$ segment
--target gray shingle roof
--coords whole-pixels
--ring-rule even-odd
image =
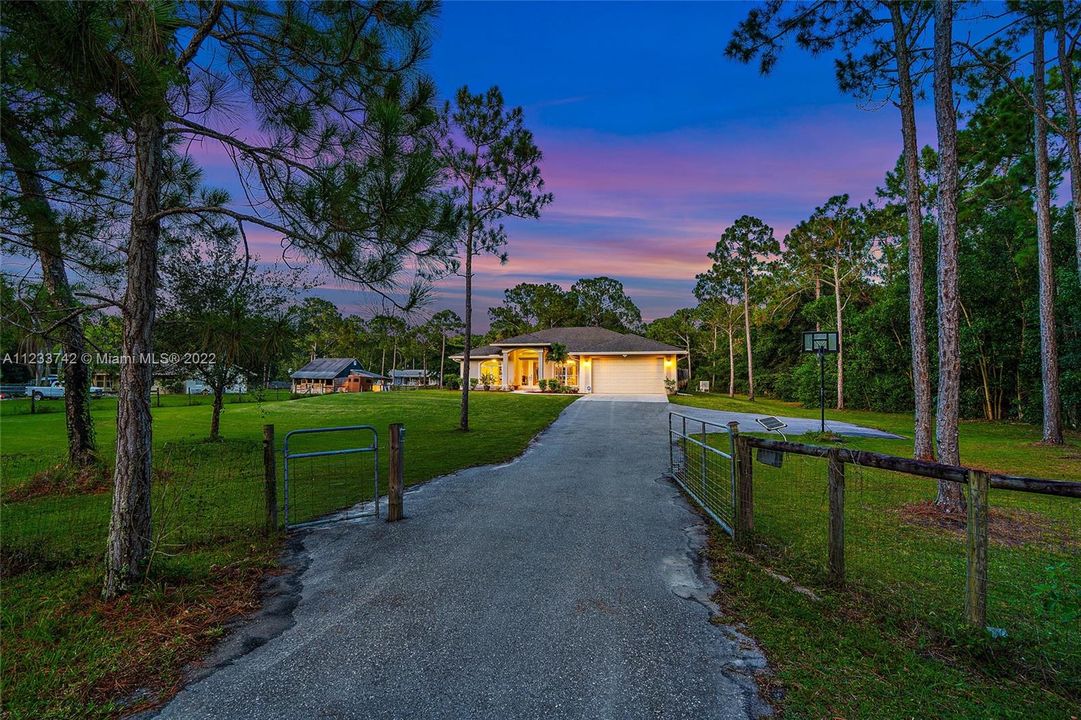
[[[679,349],[664,343],[629,333],[621,333],[598,327],[568,327],[542,330],[498,341],[495,345],[502,347],[525,345],[561,343],[571,353],[590,353],[651,352],[680,353]]]
[[[487,356],[500,356],[502,352],[502,348],[491,345],[483,345],[485,346],[476,347],[471,349],[471,358],[475,358]],[[459,352],[449,356],[453,359],[463,357],[463,353]]]
[[[598,327],[569,327],[546,329],[501,340],[489,345],[473,348],[471,352],[471,358],[501,355],[502,350],[520,346],[562,344],[567,348],[568,353],[648,353],[683,354],[685,351],[667,344],[630,333],[621,333]],[[462,358],[462,353],[456,353],[450,357],[457,359]]]
[[[351,370],[364,370],[355,358],[318,358],[291,374],[293,379],[332,379],[348,375]]]
[[[429,376],[434,375],[434,372],[427,372],[422,369],[392,369],[390,372],[391,377],[412,378],[423,378]]]

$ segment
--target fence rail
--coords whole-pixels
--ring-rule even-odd
[[[748,436],[743,439],[753,447],[824,458],[836,453],[840,462],[898,472],[934,479],[967,484],[973,472],[981,472],[975,469],[955,466],[934,462],[901,457],[869,451],[808,445],[786,441],[778,441]],[[987,473],[991,488],[1081,498],[1081,482],[1042,479],[994,473]]]
[[[932,484],[913,481],[913,477],[959,484],[966,488],[964,515],[946,521],[955,522],[960,549],[944,538],[933,553],[901,548],[899,554],[909,553],[908,562],[934,564],[938,577],[929,587],[963,566],[963,581],[958,577],[955,595],[963,596],[963,618],[971,627],[986,628],[988,616],[989,575],[1013,584],[1013,598],[1003,598],[997,606],[1016,613],[1024,604],[1018,599],[1037,585],[1038,572],[1053,568],[1064,556],[1071,569],[1081,554],[1081,526],[1078,522],[1080,508],[1060,505],[1081,497],[1081,482],[1020,477],[848,448],[819,446],[741,435],[735,422],[726,427],[671,412],[669,419],[670,475],[743,548],[752,549],[753,540],[769,542],[780,539],[807,557],[821,558],[828,580],[843,585],[849,572],[845,540],[852,541],[845,517],[857,527],[857,545],[847,549],[863,557],[865,551],[858,543],[875,544],[884,535],[900,544],[913,527],[896,518],[929,507],[926,495]],[[1018,536],[996,540],[1011,550],[991,553],[992,491],[1005,491],[1016,498],[1045,498],[1035,511],[996,494],[996,521]],[[940,530],[941,518],[933,518],[917,528],[922,540]],[[752,458],[755,449],[768,454],[756,473]],[[859,500],[854,504],[846,498],[846,485],[854,483]],[[805,458],[803,463],[826,460],[825,467],[798,465],[797,458]],[[725,459],[728,464],[700,462],[698,457]],[[846,480],[846,465],[860,470]],[[725,512],[717,512],[717,498],[722,498]],[[756,532],[756,517],[768,524]],[[784,456],[796,456],[784,467]],[[1006,559],[1019,568],[1002,566]]]

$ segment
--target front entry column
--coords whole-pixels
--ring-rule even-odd
[[[545,348],[539,348],[538,353],[538,380],[545,378]]]
[[[509,355],[509,351],[505,350],[502,353],[502,370],[501,381],[503,389],[507,390],[511,390],[510,364]]]

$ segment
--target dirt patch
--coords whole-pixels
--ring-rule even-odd
[[[49,496],[62,496],[96,494],[108,491],[112,485],[110,468],[100,463],[84,468],[77,469],[62,463],[36,473],[26,482],[5,492],[3,496],[5,502],[16,502]]]
[[[989,510],[988,525],[989,538],[992,543],[1006,547],[1018,547],[1030,544],[1052,544],[1068,549],[1081,547],[1081,538],[1071,536],[1067,530],[1056,526],[1051,519],[1037,512],[1019,509],[993,508]],[[905,504],[894,511],[905,524],[942,531],[963,537],[967,529],[967,519],[965,513],[946,513],[929,501]]]
[[[223,636],[228,625],[249,617],[259,609],[261,601],[261,585],[274,568],[270,554],[259,552],[254,556],[231,564],[213,567],[207,580],[196,587],[170,586],[161,584],[141,589],[137,595],[124,597],[112,602],[104,602],[92,597],[86,612],[99,613],[106,624],[119,636],[128,639],[127,650],[116,659],[115,669],[87,689],[87,699],[96,703],[118,703],[118,715],[124,716],[157,706],[175,695],[183,685],[185,669],[200,662]]]

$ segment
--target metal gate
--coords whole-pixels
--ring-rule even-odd
[[[284,520],[286,529],[333,521],[373,515],[379,517],[379,455],[378,430],[369,424],[336,427],[300,429],[287,432],[283,442],[284,502]],[[303,452],[290,452],[290,440],[297,436],[315,436],[352,432],[371,436],[368,445],[349,446],[341,448],[311,450]],[[347,508],[355,507],[365,500],[363,486],[365,482],[361,468],[351,468],[343,461],[340,468],[329,468],[316,462],[317,458],[345,459],[349,456],[370,453],[372,457],[371,470],[373,511],[342,512]],[[309,472],[306,478],[293,463],[308,458]]]
[[[735,522],[735,483],[734,440],[729,427],[670,411],[669,427],[670,476],[685,490],[700,507],[731,536]]]

